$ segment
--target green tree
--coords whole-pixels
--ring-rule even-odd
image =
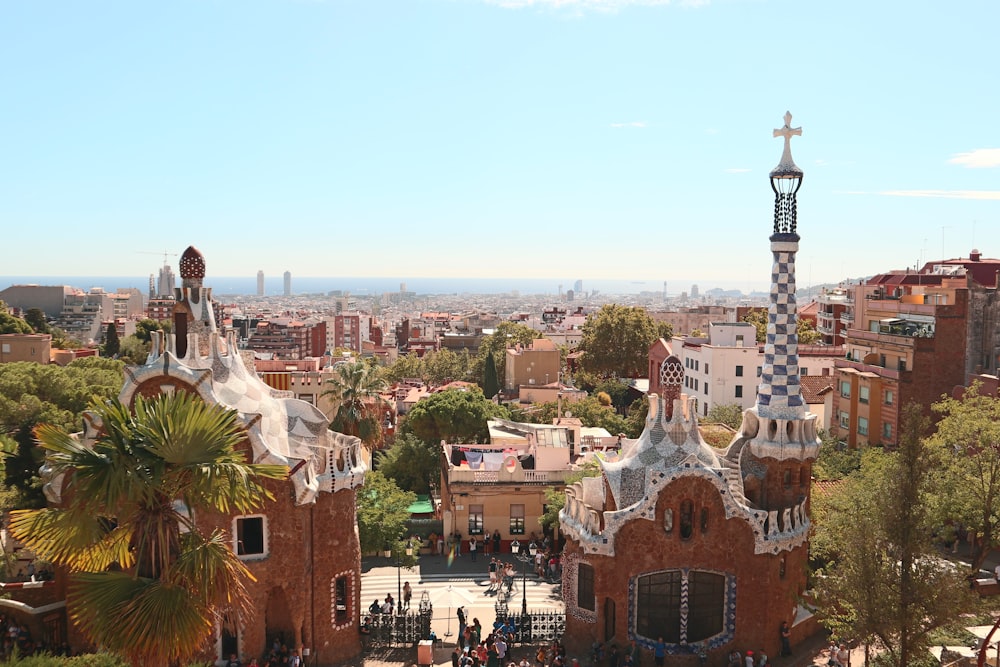
[[[404,379],[411,378],[418,378],[422,380],[426,376],[423,360],[416,353],[412,353],[399,357],[392,363],[382,368],[380,372],[381,377],[388,383],[398,382]]]
[[[767,309],[761,308],[755,308],[748,313],[743,319],[743,321],[754,325],[756,329],[756,343],[765,343],[768,321],[768,313]],[[801,344],[812,344],[818,341],[821,336],[815,329],[811,321],[801,318],[797,318],[797,326],[798,342]]]
[[[331,430],[358,437],[367,445],[371,447],[382,445],[382,428],[384,401],[379,394],[386,389],[386,384],[376,368],[370,367],[362,361],[339,363],[334,368],[333,377],[326,381],[328,388],[321,395],[331,397],[334,402],[334,412],[330,424]]]
[[[138,321],[136,324],[135,336],[142,342],[149,344],[152,339],[152,332],[157,331],[170,332],[170,320],[158,321],[150,318],[146,318]]]
[[[243,583],[250,573],[230,547],[231,536],[224,529],[205,534],[192,518],[199,512],[251,512],[270,496],[262,482],[287,476],[287,467],[247,463],[238,446],[246,436],[236,414],[184,392],[147,399],[137,398],[133,413],[118,401],[93,404],[103,430],[90,449],[61,428],[43,424],[36,431],[52,473],[67,475],[73,488],[63,506],[13,512],[10,530],[41,558],[70,570],[69,598],[78,625],[94,643],[125,658],[133,665],[178,665],[191,658],[212,635],[217,613],[233,606],[243,615],[253,611]]]
[[[638,438],[644,429],[649,410],[649,401],[645,396],[635,399],[628,409],[626,418],[624,431],[629,438]]]
[[[817,480],[832,481],[842,479],[855,472],[860,468],[861,464],[862,449],[849,447],[827,432],[820,432],[821,443],[820,450],[813,468],[813,475]]]
[[[972,553],[972,571],[977,572],[990,552],[1000,545],[1000,399],[982,392],[982,385],[976,381],[961,399],[945,397],[932,407],[941,417],[932,441],[945,464],[942,470],[945,487],[939,495],[939,521],[943,524],[963,525],[976,535]]]
[[[578,349],[585,352],[581,361],[583,369],[604,378],[615,377],[641,377],[646,374],[649,348],[658,336],[657,327],[646,310],[640,307],[621,306],[616,304],[606,304],[598,311],[589,315],[582,330],[582,338]]]
[[[424,442],[439,443],[444,440],[450,443],[478,443],[487,442],[489,437],[487,419],[506,418],[510,415],[505,408],[487,399],[477,387],[466,389],[450,389],[436,393],[418,402],[407,414],[402,427],[403,431],[411,433]]]
[[[466,380],[471,362],[469,353],[465,349],[457,353],[448,349],[437,350],[425,353],[423,366],[424,372],[423,379],[428,384],[434,386],[440,386],[453,381],[462,381]]]
[[[116,395],[122,386],[124,365],[121,361],[92,357],[75,360],[65,367],[25,362],[0,364],[0,434],[6,435],[17,443],[17,450],[6,459],[4,484],[20,494],[16,507],[36,507],[44,504],[38,472],[42,456],[35,443],[34,430],[39,423],[48,423],[66,429],[78,430],[82,413],[92,400],[106,400]]]
[[[402,489],[420,495],[428,495],[432,488],[438,487],[440,482],[442,449],[439,442],[423,442],[410,433],[406,433],[395,439],[392,446],[378,454],[378,469],[382,474],[391,479]]]
[[[742,423],[743,409],[739,404],[716,404],[710,409],[708,413],[702,421],[709,423],[719,423],[724,424],[735,430],[739,429]]]
[[[486,357],[482,388],[484,395],[487,399],[491,399],[499,393],[499,383],[497,369],[494,357],[491,351]]]
[[[115,358],[120,353],[120,340],[118,335],[117,328],[114,322],[110,322],[107,326],[103,348],[103,356],[111,358]]]
[[[656,321],[657,337],[669,342],[674,334],[673,326],[671,323],[662,321]]]
[[[136,366],[144,364],[148,358],[149,353],[151,349],[151,343],[144,342],[136,335],[130,335],[121,341],[119,354],[118,358],[130,366]]]
[[[44,334],[51,333],[51,328],[48,323],[44,312],[38,308],[30,308],[25,313],[24,320],[32,329],[35,333]]]
[[[5,302],[0,301],[0,334],[30,334],[34,332],[31,326],[24,320],[14,316],[9,313]]]
[[[905,406],[898,450],[890,453],[873,447],[863,452],[861,470],[842,481],[837,492],[816,498],[815,514],[816,538],[811,545],[815,556],[827,564],[816,581],[824,623],[837,635],[876,639],[885,649],[889,663],[901,667],[909,665],[928,647],[931,632],[950,623],[971,607],[970,593],[963,574],[939,556],[931,541],[933,522],[930,510],[938,462],[922,436],[928,425],[918,405]]]
[[[387,477],[380,471],[371,471],[366,474],[364,486],[357,491],[357,520],[361,553],[381,552],[387,545],[399,554],[395,547],[400,543],[405,533],[409,516],[408,507],[416,501],[416,494],[400,489],[395,482]]]

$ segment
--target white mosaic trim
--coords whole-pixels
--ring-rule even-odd
[[[356,627],[353,619],[358,618],[357,610],[351,610],[352,600],[358,599],[357,578],[358,576],[355,570],[347,570],[334,575],[331,579],[330,587],[331,605],[331,620],[333,630],[338,631]],[[338,625],[332,622],[337,618],[336,599],[336,580],[341,577],[347,577],[348,581],[348,597],[346,618],[346,622]]]
[[[567,614],[587,623],[597,623],[596,598],[593,611],[579,607],[577,598],[580,555],[576,552],[571,553],[564,553],[562,560],[563,573],[562,584],[562,596]]]

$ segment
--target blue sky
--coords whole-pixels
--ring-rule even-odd
[[[792,140],[794,158],[806,175],[799,197],[799,285],[835,281],[980,249],[987,257],[1000,257],[1000,94],[996,40],[1000,2],[716,0],[689,2],[606,0],[172,0],[168,2],[11,0],[0,5],[0,275],[149,275],[163,260],[145,252],[179,252],[192,243],[205,252],[209,274],[328,276],[550,277],[568,287],[574,278],[697,282],[702,286],[767,283],[772,200],[767,174],[780,158],[782,140],[771,137],[787,108],[804,134]]]

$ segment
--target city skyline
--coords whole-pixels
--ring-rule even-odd
[[[149,275],[159,268],[149,253],[173,255],[194,244],[208,257],[210,276],[267,275],[319,276],[480,278],[525,277],[569,285],[569,281],[637,280],[654,292],[666,279],[673,294],[698,285],[757,289],[769,280],[766,250],[772,199],[766,176],[781,156],[781,141],[770,136],[787,108],[804,134],[792,141],[793,156],[806,174],[800,196],[799,284],[805,286],[910,267],[980,249],[986,257],[1000,257],[1000,159],[990,33],[1000,9],[986,1],[916,7],[901,2],[806,5],[784,1],[530,0],[421,0],[409,2],[309,2],[298,0],[206,3],[184,0],[167,5],[22,3],[5,7],[1,46],[9,104],[0,109],[5,148],[0,175],[7,186],[0,203],[7,249],[1,273],[20,276]]]

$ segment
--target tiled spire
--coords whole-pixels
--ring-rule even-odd
[[[757,411],[760,417],[774,419],[796,419],[805,415],[805,404],[801,394],[798,357],[797,312],[795,293],[795,257],[798,247],[796,195],[804,175],[791,158],[790,141],[792,136],[801,135],[801,128],[790,128],[791,114],[786,111],[784,128],[774,130],[774,137],[784,137],[784,148],[781,161],[770,174],[771,185],[775,195],[774,232],[770,238],[773,257],[772,278],[764,358],[757,402]]]

